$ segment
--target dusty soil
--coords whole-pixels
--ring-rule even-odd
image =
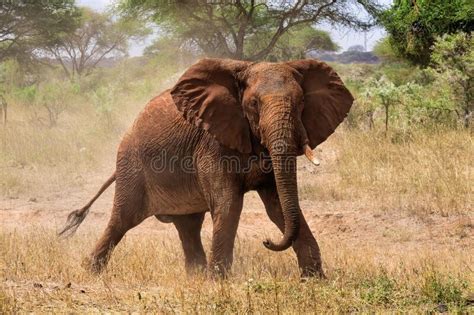
[[[453,248],[474,251],[474,227],[472,214],[443,216],[435,215],[415,216],[395,209],[391,211],[379,211],[364,200],[348,200],[325,202],[314,200],[302,200],[301,204],[305,217],[318,240],[323,243],[325,239],[337,240],[343,245],[354,246],[361,245],[377,247],[381,252],[414,251],[420,248],[437,250]],[[60,229],[70,211],[82,207],[95,193],[109,175],[105,173],[88,176],[80,187],[65,187],[63,191],[52,191],[43,194],[10,198],[0,197],[0,229],[5,230],[42,229]],[[255,192],[249,192],[245,197],[244,207],[237,236],[242,240],[248,237],[262,239],[267,235],[276,233],[277,229],[267,216],[261,201]],[[108,220],[113,198],[114,186],[112,185],[95,203],[81,228],[91,227],[95,230],[103,230]],[[128,233],[136,234],[165,233],[176,233],[172,224],[161,223],[152,216]],[[212,229],[209,215],[207,214],[202,236],[210,236]]]

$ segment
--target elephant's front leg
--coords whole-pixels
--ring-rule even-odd
[[[293,248],[297,256],[298,263],[302,277],[309,277],[313,276],[324,277],[324,273],[322,267],[320,250],[316,240],[311,231],[302,213],[300,215],[300,228],[298,236],[296,240],[293,244]],[[270,218],[278,227],[283,233],[284,229],[284,221],[281,207],[277,192],[275,187],[258,189],[258,192],[264,204],[267,213]]]
[[[214,191],[212,203],[211,212],[213,223],[213,233],[210,257],[209,266],[210,273],[216,273],[224,277],[231,267],[233,260],[233,255],[234,243],[243,204],[243,194],[235,192],[229,191],[229,188],[224,190]]]

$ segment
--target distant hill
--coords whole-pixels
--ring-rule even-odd
[[[345,64],[356,63],[360,63],[375,64],[380,62],[380,59],[371,52],[359,51],[345,51],[341,53],[327,52],[313,52],[309,54],[309,56],[315,58],[319,59],[323,61],[332,62],[336,62]]]

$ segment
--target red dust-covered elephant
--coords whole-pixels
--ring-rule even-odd
[[[96,272],[103,269],[111,252],[128,230],[136,226],[149,216],[155,216],[163,222],[172,222],[176,227],[182,242],[187,270],[208,265],[209,269],[224,275],[232,265],[234,243],[245,192],[256,189],[264,204],[268,215],[283,233],[282,239],[277,241],[265,240],[263,246],[274,251],[283,251],[293,246],[303,276],[323,276],[319,247],[306,222],[299,205],[296,170],[296,157],[303,154],[317,164],[311,150],[329,137],[346,116],[354,99],[333,69],[326,64],[316,60],[304,60],[276,63],[262,62],[256,63],[222,59],[202,59],[184,73],[174,87],[151,100],[125,135],[119,147],[115,172],[86,206],[71,213],[65,227],[60,234],[72,234],[87,215],[91,205],[112,182],[116,182],[113,209],[108,225],[86,262],[88,268]],[[205,213],[209,211],[212,217],[213,227],[211,251],[208,264],[201,240],[200,233]]]

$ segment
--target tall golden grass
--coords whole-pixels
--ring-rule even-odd
[[[303,313],[394,312],[429,312],[441,307],[453,312],[467,312],[469,308],[467,293],[474,288],[473,257],[461,249],[439,250],[425,249],[402,254],[393,250],[383,253],[372,246],[348,246],[329,239],[322,239],[327,279],[300,282],[297,272],[296,263],[292,253],[271,253],[263,248],[259,240],[248,238],[237,243],[233,272],[227,280],[213,280],[202,274],[187,277],[184,271],[181,250],[175,235],[167,236],[157,234],[145,235],[130,235],[118,246],[105,273],[96,278],[82,269],[79,262],[97,234],[89,229],[74,238],[66,241],[59,241],[51,230],[0,232],[0,257],[2,284],[0,288],[0,312],[5,313],[32,311],[41,312],[139,312],[172,313],[280,313],[299,314]]]
[[[474,141],[470,130],[462,129],[458,130],[422,130],[414,131],[401,139],[391,136],[387,137],[382,133],[356,130],[339,132],[326,143],[322,145],[322,156],[327,158],[327,163],[323,163],[321,174],[315,168],[315,176],[300,176],[300,191],[302,196],[309,199],[338,200],[365,199],[375,210],[405,212],[422,216],[434,213],[443,215],[472,213],[474,205],[474,166],[473,162],[474,152]]]

